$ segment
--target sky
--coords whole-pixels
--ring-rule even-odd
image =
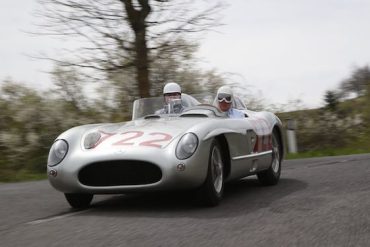
[[[242,84],[249,89],[252,94],[262,96],[268,104],[284,104],[299,99],[307,107],[312,108],[322,106],[324,91],[336,89],[342,80],[349,77],[354,68],[364,66],[370,63],[370,14],[370,1],[365,0],[227,0],[228,6],[222,13],[222,26],[217,28],[217,32],[210,32],[202,39],[198,56],[203,60],[208,68],[216,68],[219,72],[230,73],[238,75]],[[46,72],[52,68],[52,64],[47,61],[33,59],[28,56],[42,52],[52,54],[65,45],[48,37],[35,37],[24,31],[34,30],[35,18],[33,14],[37,7],[37,0],[0,0],[0,81],[9,78],[41,89],[50,83],[50,77]]]

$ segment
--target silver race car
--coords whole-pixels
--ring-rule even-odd
[[[279,181],[284,150],[281,121],[273,113],[248,111],[239,99],[235,98],[234,107],[244,111],[245,119],[231,119],[211,104],[201,104],[192,96],[182,94],[182,103],[185,108],[179,115],[171,113],[171,104],[167,104],[168,114],[155,114],[163,105],[163,98],[150,98],[136,100],[133,105],[133,120],[128,122],[85,125],[72,128],[58,136],[51,148],[48,159],[47,170],[49,181],[54,188],[64,193],[67,200],[73,208],[83,208],[89,206],[94,194],[120,194],[134,192],[178,190],[194,190],[206,205],[215,206],[222,199],[225,182],[239,179],[255,174],[263,185],[275,185]]]

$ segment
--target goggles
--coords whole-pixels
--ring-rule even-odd
[[[232,96],[229,94],[220,93],[220,95],[219,93],[217,97],[218,101],[219,102],[223,102],[223,101],[227,103],[231,103],[232,101]]]
[[[164,94],[164,100],[167,105],[170,102],[168,101],[177,100],[181,100],[181,93],[176,92],[174,93],[168,93]]]
[[[176,97],[177,95],[177,97],[181,96],[181,93],[175,92],[173,93],[167,93],[163,95],[166,97]]]

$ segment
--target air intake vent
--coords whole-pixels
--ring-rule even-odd
[[[190,114],[185,113],[185,114],[180,115],[180,117],[189,117],[202,118],[206,118],[209,116],[205,114],[189,113]]]
[[[143,118],[145,119],[158,119],[161,117],[158,115],[148,115]]]
[[[162,173],[159,167],[153,164],[148,162],[127,160],[119,160],[113,161],[98,162],[90,164],[85,167],[80,171],[78,176],[81,183],[88,186],[113,186],[136,185],[140,185],[151,184],[159,181],[162,177]]]

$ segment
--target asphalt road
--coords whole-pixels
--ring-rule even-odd
[[[190,194],[168,194],[127,196],[123,195],[98,196],[94,199],[91,209],[76,211],[70,209],[62,194],[51,188],[47,181],[6,184],[0,184],[0,246],[70,246],[195,246],[370,246],[370,154],[364,155],[346,156],[285,161],[280,182],[277,186],[267,187],[260,186],[256,178],[252,177],[226,186],[225,197],[221,204],[214,208],[200,207]]]

